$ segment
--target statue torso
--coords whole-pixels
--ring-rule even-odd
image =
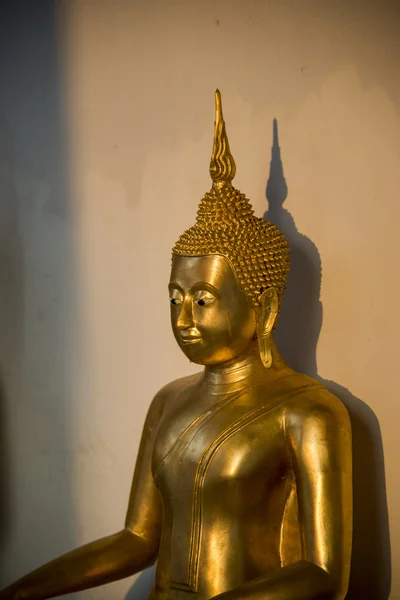
[[[245,378],[228,384],[208,383],[202,375],[184,380],[167,401],[153,452],[153,475],[163,501],[163,531],[159,554],[155,591],[156,597],[183,598],[194,593],[201,598],[207,598],[301,558],[295,483],[285,437],[285,412],[291,404],[326,392],[323,386],[285,367],[273,380],[267,383],[262,377]]]

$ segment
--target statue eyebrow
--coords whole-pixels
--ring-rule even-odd
[[[184,292],[181,286],[177,283],[173,281],[170,281],[168,285],[168,289],[171,290],[171,289],[175,289],[179,290],[183,295],[184,293]]]
[[[193,292],[201,290],[205,290],[217,296],[220,294],[219,290],[217,289],[209,283],[200,281],[193,284],[190,289],[190,292],[194,293]],[[184,295],[185,295],[183,288],[178,283],[174,281],[169,281],[168,288],[171,292],[171,290],[175,289],[179,291]]]
[[[194,291],[205,290],[215,295],[219,295],[220,294],[219,290],[209,283],[205,282],[197,282],[190,288],[194,293]]]

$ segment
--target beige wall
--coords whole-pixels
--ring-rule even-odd
[[[389,574],[386,503],[379,424],[383,441],[392,564],[392,598],[400,598],[400,487],[398,475],[399,383],[397,363],[400,328],[398,264],[400,161],[400,11],[395,2],[364,0],[269,0],[151,0],[78,0],[60,5],[58,38],[63,47],[62,90],[68,214],[47,210],[46,200],[51,194],[40,175],[29,173],[24,161],[9,175],[25,200],[17,210],[22,285],[24,292],[22,351],[13,362],[4,349],[8,433],[6,437],[10,523],[3,561],[7,581],[70,547],[115,531],[122,525],[143,417],[153,395],[164,383],[194,370],[179,353],[170,331],[166,290],[172,245],[179,234],[193,222],[198,201],[209,187],[208,166],[212,137],[214,88],[221,88],[231,148],[237,163],[236,186],[250,197],[260,217],[268,208],[265,190],[270,171],[273,117],[278,121],[282,163],[288,191],[284,209],[274,211],[293,243],[300,283],[294,279],[288,310],[302,321],[281,342],[294,361],[316,375],[312,355],[319,334],[319,252],[322,268],[321,296],[323,319],[316,353],[317,371],[349,405],[355,430],[358,550],[363,549],[354,568],[363,598],[383,598]],[[122,598],[133,582],[127,581],[82,594],[82,598]],[[274,163],[269,195],[271,202],[279,200],[279,162]],[[296,305],[296,288],[311,308]],[[12,123],[20,117],[11,111]],[[47,115],[40,113],[45,127]]]

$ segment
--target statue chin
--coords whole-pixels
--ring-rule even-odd
[[[1,599],[29,598],[39,600],[77,591],[134,574],[157,561],[156,578],[151,598],[155,600],[206,600],[217,597],[235,600],[292,600],[344,599],[348,587],[352,532],[352,480],[350,420],[344,406],[323,385],[290,368],[276,350],[273,337],[289,269],[289,251],[286,239],[273,224],[255,217],[249,200],[231,185],[236,169],[230,150],[222,114],[221,99],[217,91],[214,142],[210,173],[214,185],[200,202],[195,225],[182,234],[174,248],[169,293],[174,337],[189,361],[205,366],[202,372],[167,384],[153,399],[144,426],[124,528],[117,533],[77,549],[34,571],[0,594]]]

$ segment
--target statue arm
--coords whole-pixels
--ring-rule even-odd
[[[287,412],[285,429],[289,453],[296,480],[302,551],[302,560],[288,565],[255,580],[249,581],[237,588],[216,596],[220,600],[343,600],[347,591],[350,565],[352,526],[351,432],[348,413],[334,397],[333,402],[317,407],[308,406]]]
[[[7,588],[0,592],[0,600],[17,600],[22,599],[41,600],[98,586],[130,576],[155,562],[157,555],[161,529],[161,502],[151,474],[151,459],[154,442],[161,411],[159,399],[155,396],[144,426],[130,496],[125,526],[120,532],[100,539],[76,549],[55,559],[25,576]]]

